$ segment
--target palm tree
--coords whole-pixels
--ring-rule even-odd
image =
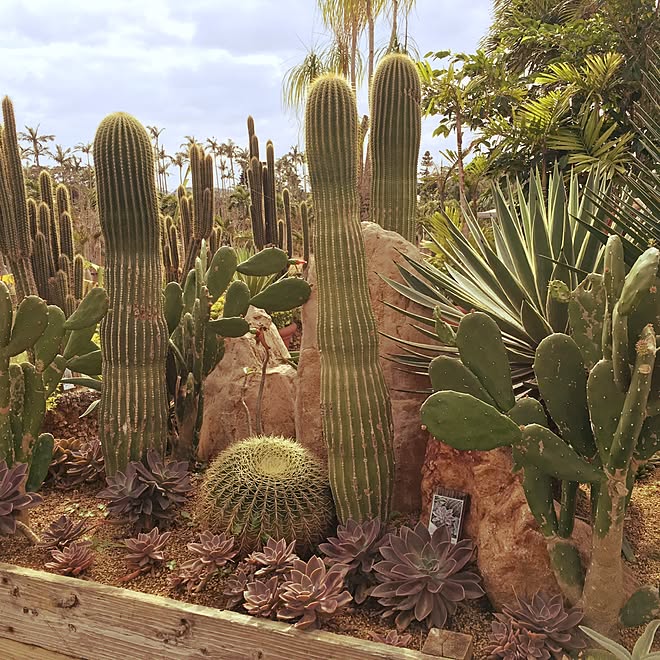
[[[180,149],[185,150],[186,153],[189,153],[191,147],[195,145],[200,144],[194,136],[187,135],[184,136],[185,142],[181,143]]]
[[[24,152],[34,157],[35,165],[40,168],[39,156],[46,156],[50,155],[50,151],[46,146],[48,142],[54,142],[55,135],[39,135],[39,123],[36,128],[25,126],[26,132],[19,132],[18,139],[28,143],[28,147]]]
[[[301,63],[296,65],[287,71],[283,80],[283,88],[282,95],[283,105],[287,108],[297,110],[301,108],[304,104],[308,89],[312,82],[322,75],[328,72],[329,68],[325,61],[322,53],[312,46]]]
[[[179,186],[183,184],[183,168],[188,161],[188,154],[181,151],[172,156],[169,156],[171,163],[179,168],[180,182]]]
[[[222,145],[224,154],[229,160],[230,167],[229,172],[230,177],[233,187],[235,184],[235,176],[234,161],[238,148],[236,144],[230,138]]]
[[[70,148],[63,148],[62,145],[56,144],[55,147],[55,153],[51,154],[53,159],[59,167],[61,180],[64,180],[66,171],[71,164],[73,155],[73,150]]]
[[[86,156],[87,164],[88,169],[91,167],[90,156],[92,151],[93,145],[92,143],[85,143],[81,142],[75,145],[74,150],[82,153]]]
[[[145,126],[154,141],[154,149],[156,173],[160,192],[165,192],[165,183],[160,174],[162,165],[160,157],[161,152],[159,146],[159,137],[165,129],[154,126]]]

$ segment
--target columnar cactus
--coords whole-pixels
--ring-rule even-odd
[[[463,317],[455,336],[449,338],[459,350],[460,361],[445,356],[433,359],[429,372],[435,393],[422,405],[422,420],[434,436],[460,450],[485,450],[511,445],[515,464],[524,471],[523,485],[527,500],[546,540],[556,579],[570,602],[582,602],[586,622],[609,635],[621,624],[639,625],[660,612],[660,596],[656,588],[643,588],[625,603],[621,554],[624,518],[638,467],[660,450],[660,371],[656,367],[657,333],[660,328],[660,293],[657,288],[660,251],[650,247],[624,276],[621,240],[614,235],[607,243],[604,276],[592,274],[570,295],[569,312],[573,337],[558,332],[545,337],[537,347],[534,368],[540,394],[560,436],[552,431],[542,404],[526,396],[514,402],[508,358],[497,325],[488,315],[476,311]],[[592,552],[586,575],[572,537],[577,483],[590,483],[593,513]],[[562,500],[558,517],[553,503],[552,478],[562,480]],[[591,343],[590,355],[597,349],[603,357],[587,372],[583,351]]]
[[[341,522],[351,519],[359,521],[372,517],[388,519],[394,474],[391,404],[378,356],[378,334],[369,296],[364,249],[360,228],[357,180],[358,156],[357,152],[358,126],[355,96],[345,81],[337,76],[322,76],[311,88],[306,111],[306,146],[315,212],[314,249],[319,299],[318,320],[318,340],[321,358],[321,410],[324,436],[327,444],[331,487]]]
[[[13,106],[9,98],[5,97],[2,102],[3,125],[0,129],[0,251],[7,259],[15,281],[16,291],[19,300],[31,294],[38,294],[31,261],[31,240],[24,180]]]
[[[168,334],[163,308],[162,292],[163,268],[152,146],[144,127],[133,117],[124,113],[115,113],[105,118],[98,127],[94,142],[94,160],[96,168],[99,214],[105,242],[106,257],[105,276],[111,306],[101,325],[102,366],[103,381],[100,408],[100,434],[107,474],[111,477],[118,470],[124,470],[130,461],[142,459],[150,448],[164,455],[167,435],[168,403],[165,376],[165,365],[168,348]]]
[[[421,136],[421,85],[415,65],[408,55],[393,53],[385,56],[379,64],[374,75],[370,92],[371,120],[371,134],[369,142],[372,169],[371,180],[371,219],[386,229],[397,232],[410,242],[415,242],[416,226],[417,168]]]

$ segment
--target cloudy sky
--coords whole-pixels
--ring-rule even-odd
[[[242,146],[246,141],[245,117],[253,114],[260,140],[272,139],[279,154],[303,140],[298,119],[281,106],[281,84],[284,73],[304,57],[306,47],[315,42],[322,44],[325,38],[314,0],[31,0],[0,0],[0,95],[8,95],[13,99],[19,127],[40,125],[41,132],[56,135],[56,141],[65,146],[91,141],[99,121],[108,113],[118,110],[130,112],[146,125],[165,127],[162,138],[169,153],[176,151],[186,134],[201,140],[214,136],[221,142],[229,138]],[[409,33],[421,54],[434,50],[472,51],[488,27],[492,0],[419,0],[409,22]],[[433,120],[425,121],[423,147],[435,153],[445,145],[438,139],[431,139]],[[360,94],[360,112],[366,112],[366,93]],[[386,24],[378,36],[381,45],[386,39]]]

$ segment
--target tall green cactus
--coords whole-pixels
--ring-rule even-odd
[[[389,516],[394,474],[393,439],[391,404],[378,356],[378,334],[369,296],[364,249],[360,228],[357,180],[358,156],[357,152],[358,126],[355,96],[345,81],[337,76],[323,76],[313,84],[308,99],[306,113],[306,146],[315,212],[314,249],[319,298],[318,321],[318,340],[321,358],[321,408],[324,435],[327,443],[331,487],[340,518],[361,520],[377,516],[384,520]]]
[[[412,60],[406,54],[392,53],[382,58],[375,72],[370,91],[371,121],[371,134],[369,142],[372,169],[371,180],[371,220],[386,229],[397,232],[407,240],[414,243],[416,234],[417,168],[421,136],[421,86],[419,76]]]
[[[30,227],[22,165],[16,130],[16,125],[13,106],[9,98],[5,97],[2,102],[3,125],[0,129],[0,251],[7,259],[15,281],[16,292],[19,300],[29,295],[37,294],[37,288],[32,268]]]
[[[168,335],[162,297],[163,265],[152,146],[146,131],[136,119],[126,113],[115,113],[105,118],[97,129],[94,145],[99,214],[106,250],[105,279],[111,306],[101,325],[103,382],[100,409],[100,435],[108,476],[124,469],[129,461],[141,459],[150,448],[164,455],[167,437],[168,403],[165,376],[165,365],[168,348]]]
[[[536,348],[534,370],[542,399],[560,435],[553,433],[541,403],[525,397],[514,402],[511,396],[511,376],[500,332],[494,321],[484,314],[476,311],[462,318],[454,340],[462,361],[444,357],[434,359],[429,371],[434,389],[440,391],[428,398],[422,408],[422,420],[432,434],[459,450],[485,450],[511,445],[515,463],[524,470],[523,486],[531,510],[544,534],[556,579],[569,601],[582,603],[588,624],[610,635],[620,623],[637,626],[660,613],[660,596],[656,589],[643,588],[624,603],[623,572],[621,557],[624,518],[638,467],[660,450],[660,411],[654,402],[660,398],[660,370],[656,368],[657,336],[660,325],[660,293],[657,288],[660,251],[651,247],[640,257],[627,276],[616,265],[621,252],[620,238],[613,236],[607,243],[604,275],[591,275],[570,295],[569,312],[573,337],[558,332],[545,337]],[[593,515],[592,550],[586,573],[571,537],[578,483],[590,483]],[[589,356],[597,349],[603,357],[588,372],[581,348],[590,344]],[[562,480],[562,499],[557,518],[552,491],[552,478]],[[607,289],[607,304],[601,303]]]

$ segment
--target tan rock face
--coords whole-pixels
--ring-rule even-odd
[[[469,509],[464,525],[464,535],[471,538],[478,549],[477,562],[489,599],[498,610],[505,604],[515,605],[514,591],[520,596],[530,596],[539,589],[552,593],[560,593],[551,568],[545,541],[528,507],[520,481],[513,473],[510,451],[504,448],[485,452],[456,450],[431,438],[428,444],[422,475],[422,521],[428,524],[433,495],[440,488],[462,491],[470,496]],[[589,526],[576,519],[574,538],[584,560],[588,555],[590,536]]]
[[[401,349],[391,340],[381,336],[380,341],[381,363],[392,401],[396,467],[393,509],[402,512],[419,510],[421,472],[428,434],[421,429],[419,410],[427,395],[398,391],[403,390],[422,390],[429,387],[428,379],[407,373],[386,357],[393,353],[401,353]],[[419,341],[421,336],[412,326],[409,319],[399,312],[388,307],[387,303],[422,314],[421,308],[401,296],[384,281],[382,277],[401,281],[396,264],[402,261],[400,252],[417,259],[422,257],[419,250],[396,233],[385,230],[373,223],[363,221],[362,225],[369,286],[373,310],[379,331],[385,334],[408,340]],[[317,297],[314,291],[315,278],[313,264],[309,272],[309,281],[313,288],[312,296],[302,311],[303,334],[298,372],[298,396],[296,402],[296,438],[323,459],[326,453],[320,416],[320,359],[316,336]]]
[[[204,414],[198,453],[201,460],[207,460],[234,442],[256,433],[256,409],[265,349],[257,343],[253,334],[247,334],[242,337],[226,340],[224,358],[207,378],[204,387]],[[246,317],[252,327],[264,329],[270,352],[265,381],[262,410],[263,433],[295,437],[294,410],[296,386],[296,371],[288,362],[290,355],[269,316],[262,310],[251,308]],[[246,367],[250,373],[245,375]]]

